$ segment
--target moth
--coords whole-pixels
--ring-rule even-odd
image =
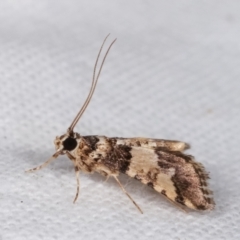
[[[72,162],[74,166],[77,184],[77,188],[74,203],[76,202],[79,194],[79,173],[82,171],[89,173],[97,172],[108,178],[113,177],[123,191],[138,209],[142,214],[142,210],[125,189],[118,179],[119,174],[123,173],[138,180],[154,189],[163,195],[169,200],[178,206],[198,210],[209,210],[214,208],[214,201],[212,197],[212,192],[208,189],[207,180],[209,178],[202,164],[195,161],[193,157],[183,153],[183,151],[189,148],[189,144],[179,141],[144,138],[124,138],[100,136],[84,136],[74,131],[75,127],[88,105],[93,95],[106,58],[110,50],[116,39],[109,45],[97,73],[97,68],[100,56],[104,45],[109,35],[104,40],[98,53],[94,67],[91,88],[89,93],[82,107],[67,130],[66,133],[56,138],[54,142],[56,151],[46,162],[39,166],[28,170],[28,172],[39,170],[45,167],[60,155],[66,155]]]

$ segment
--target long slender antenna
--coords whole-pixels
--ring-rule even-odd
[[[73,123],[77,124],[75,123],[77,120],[77,118],[80,113],[84,108],[87,103],[88,98],[90,97],[90,92],[91,94],[94,85],[95,79],[95,75],[98,62],[102,49],[107,39],[110,34],[108,34],[105,38],[102,44],[98,53],[97,58],[95,62],[93,73],[93,75],[91,87],[88,95],[81,109],[77,115],[74,119],[70,127],[69,126],[69,131],[72,131],[74,127],[73,125],[75,124]]]
[[[71,133],[81,117],[88,105],[92,97],[96,87],[102,69],[107,56],[112,46],[115,42],[118,39],[116,39],[111,43],[106,52],[102,61],[98,72],[96,77],[96,70],[98,63],[99,58],[103,47],[109,35],[109,33],[104,40],[101,46],[94,66],[92,83],[91,86],[89,93],[82,107],[76,116],[68,129],[68,132]]]

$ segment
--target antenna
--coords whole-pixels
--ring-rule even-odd
[[[110,34],[108,34],[105,38],[101,46],[94,66],[92,82],[90,90],[88,95],[82,107],[76,116],[68,129],[68,133],[72,133],[74,128],[78,122],[82,115],[86,109],[92,97],[94,92],[100,75],[105,61],[108,54],[112,46],[115,42],[118,39],[116,39],[111,43],[106,52],[101,63],[99,70],[96,77],[96,70],[98,63],[99,58],[102,51],[102,49],[107,39]]]

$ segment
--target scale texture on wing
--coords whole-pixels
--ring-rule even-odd
[[[207,184],[208,175],[205,171],[203,166],[195,161],[192,156],[187,155],[181,152],[190,146],[185,143],[176,141],[141,138],[109,138],[102,136],[84,136],[84,146],[81,150],[84,155],[82,159],[86,156],[86,164],[93,166],[92,170],[100,172],[107,176],[117,176],[120,172],[138,180],[154,189],[165,196],[172,201],[178,204],[194,209],[203,210],[212,209],[214,206],[214,202],[211,196],[212,192],[208,189]],[[86,143],[88,147],[86,149]]]
[[[211,197],[211,191],[207,187],[207,182],[208,176],[205,171],[203,166],[199,163],[195,162],[192,157],[179,152],[173,152],[165,151],[160,148],[151,149],[139,147],[132,147],[129,151],[131,158],[129,156],[128,165],[123,172],[129,176],[139,180],[143,183],[150,186],[157,191],[178,204],[194,209],[203,210],[211,209],[215,206],[213,200]]]

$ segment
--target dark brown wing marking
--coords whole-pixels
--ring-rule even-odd
[[[156,153],[159,158],[158,164],[161,169],[166,169],[175,168],[175,173],[171,178],[173,182],[176,189],[177,196],[175,199],[175,201],[185,206],[186,199],[190,201],[196,208],[200,210],[204,210],[213,208],[214,204],[213,199],[209,195],[213,193],[207,189],[207,180],[209,177],[204,168],[201,164],[194,161],[192,156],[186,155],[180,152],[165,152],[156,148]]]
[[[125,173],[127,170],[130,164],[130,161],[132,157],[131,152],[132,147],[125,145],[117,145],[116,143],[116,139],[114,138],[113,138],[110,139],[109,137],[108,142],[111,147],[110,147],[106,157],[103,160],[102,158],[102,163],[111,170],[114,171],[119,171],[123,173]]]
[[[96,150],[97,146],[98,141],[99,143],[99,138],[96,136],[85,136],[83,137],[85,141],[85,142],[88,146],[88,147],[92,149],[92,151]]]

